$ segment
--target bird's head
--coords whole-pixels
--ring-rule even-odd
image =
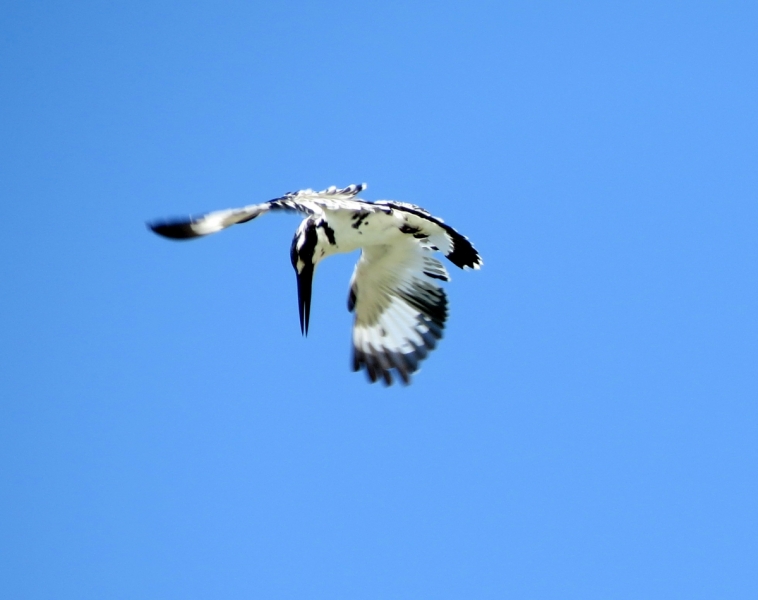
[[[299,310],[301,331],[305,336],[308,332],[312,289],[312,283],[316,265],[321,257],[317,250],[319,238],[317,224],[310,219],[306,219],[300,226],[292,242],[291,251],[291,261],[297,277]]]

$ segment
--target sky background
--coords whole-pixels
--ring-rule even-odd
[[[758,8],[752,2],[382,2],[3,2],[0,8],[0,278],[0,597],[11,599],[402,598],[752,599],[758,597],[758,201]],[[148,233],[144,221],[265,201],[289,190],[365,182],[365,200],[394,199],[420,204],[470,237],[486,261],[481,272],[451,271],[451,314],[445,338],[408,388],[372,386],[349,370],[351,316],[344,307],[355,255],[331,258],[316,273],[310,337],[301,338],[289,246],[298,218],[274,215],[206,239],[176,244]]]

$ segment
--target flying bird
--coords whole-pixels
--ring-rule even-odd
[[[291,247],[291,261],[296,272],[301,333],[307,336],[309,328],[312,282],[316,268],[320,261],[334,254],[362,250],[350,282],[347,309],[355,314],[352,336],[352,367],[355,372],[364,368],[371,383],[381,378],[386,385],[393,384],[393,370],[405,385],[441,337],[448,313],[446,295],[438,282],[450,280],[445,266],[432,255],[439,250],[456,266],[463,269],[479,269],[483,263],[480,256],[466,237],[418,206],[409,203],[386,200],[371,202],[357,198],[368,185],[362,184],[339,189],[334,186],[319,192],[309,189],[289,193],[264,203],[212,212],[196,217],[157,221],[147,224],[152,231],[167,238],[182,240],[208,235],[234,225],[248,222],[270,211],[296,212],[305,216],[294,237]]]

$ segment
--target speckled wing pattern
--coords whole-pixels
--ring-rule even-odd
[[[403,202],[382,200],[372,204],[376,206],[380,206],[399,211],[403,214],[406,224],[403,231],[424,242],[430,249],[441,251],[453,264],[463,269],[480,269],[484,262],[469,240],[447,224],[440,218],[434,216],[424,209],[416,205]]]
[[[416,239],[407,236],[404,243],[391,246],[377,246],[365,248],[356,268],[351,284],[348,308],[355,311],[353,334],[353,370],[365,369],[371,383],[381,379],[388,385],[393,384],[393,371],[407,385],[410,381],[410,375],[418,370],[420,363],[436,345],[442,334],[447,316],[447,297],[437,282],[449,280],[443,265],[432,256],[432,248]]]
[[[354,185],[343,188],[331,187],[319,192],[309,189],[288,193],[280,197],[261,204],[254,204],[239,208],[221,210],[207,213],[198,216],[147,223],[149,228],[162,236],[174,239],[190,239],[215,233],[236,224],[246,223],[269,211],[278,211],[295,212],[307,215],[321,213],[325,209],[352,208],[366,203],[352,199],[367,188],[366,184]]]

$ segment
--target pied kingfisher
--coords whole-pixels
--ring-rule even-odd
[[[393,201],[366,202],[356,196],[368,187],[364,184],[339,189],[332,187],[319,192],[308,189],[290,193],[264,203],[213,212],[195,218],[160,221],[147,224],[155,233],[173,239],[189,239],[217,232],[232,225],[248,222],[267,212],[280,210],[300,213],[306,216],[297,231],[291,245],[291,260],[297,276],[301,333],[308,336],[312,281],[317,264],[330,255],[350,252],[360,248],[362,252],[351,279],[348,300],[348,310],[354,313],[352,370],[365,369],[372,384],[381,377],[387,386],[393,383],[393,368],[404,384],[410,383],[410,376],[441,337],[447,315],[447,297],[437,282],[450,280],[445,268],[432,254],[439,250],[454,264],[462,269],[482,267],[482,260],[468,239],[417,205]]]

